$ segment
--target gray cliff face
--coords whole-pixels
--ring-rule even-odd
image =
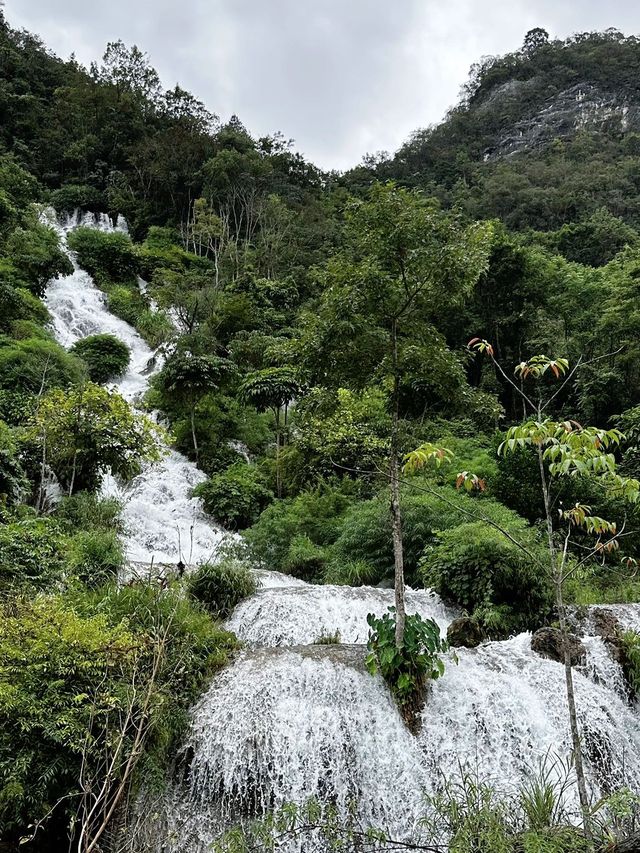
[[[601,130],[611,133],[622,133],[640,130],[640,105],[589,83],[581,82],[559,92],[550,93],[542,107],[527,117],[517,121],[499,133],[496,143],[484,151],[484,160],[489,161],[536,149],[548,144],[554,140],[574,136],[580,129]],[[528,81],[510,81],[495,89],[478,108],[479,111],[502,110],[507,114],[512,111],[517,102],[525,101],[536,86],[536,78]]]

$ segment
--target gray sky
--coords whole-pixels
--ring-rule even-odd
[[[640,33],[640,4],[635,0],[425,0],[106,0],[6,0],[5,13],[11,25],[38,33],[52,50],[66,59],[73,51],[83,64],[100,57],[107,41],[120,39],[147,51],[167,87],[177,82],[199,98],[224,120],[235,112],[255,136],[279,130],[295,140],[295,147],[322,167],[344,169],[359,162],[363,153],[397,149],[412,130],[439,121],[456,99],[472,62],[487,54],[503,53],[518,48],[527,30],[542,25],[554,36],[613,26],[627,33]]]

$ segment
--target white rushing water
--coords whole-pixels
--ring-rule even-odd
[[[272,646],[313,644],[323,637],[338,635],[339,642],[365,644],[368,636],[367,614],[383,615],[394,602],[394,590],[367,587],[329,586],[310,585],[264,589],[237,607],[227,625],[242,640],[250,644]],[[435,593],[428,590],[408,591],[406,597],[407,612],[434,619],[444,632],[454,616]]]
[[[104,491],[119,498],[124,505],[123,520],[127,529],[126,546],[129,559],[146,567],[152,560],[157,564],[176,564],[180,558],[187,563],[204,562],[214,556],[222,538],[222,533],[203,512],[200,500],[190,497],[190,490],[206,477],[184,456],[167,447],[164,460],[148,467],[129,484],[120,484],[108,476],[105,481]],[[162,365],[162,355],[152,351],[135,329],[109,312],[106,305],[106,298],[87,273],[79,268],[70,253],[74,266],[74,274],[51,281],[47,289],[46,302],[58,342],[67,347],[89,335],[108,333],[118,336],[130,349],[130,365],[126,374],[114,385],[126,400],[136,403],[148,388],[149,377]],[[126,231],[126,224],[122,219],[114,226],[108,216],[87,214],[82,217],[76,214],[60,224],[54,216],[48,215],[48,221],[58,232],[65,246],[67,233],[80,225],[107,231]]]
[[[530,634],[458,651],[458,663],[449,656],[444,677],[430,686],[418,736],[410,735],[383,681],[366,673],[364,663],[368,613],[383,614],[393,601],[393,591],[368,587],[314,586],[272,571],[259,571],[260,591],[237,608],[227,623],[248,646],[228,668],[219,674],[194,708],[184,756],[190,758],[188,774],[173,784],[166,800],[151,815],[140,850],[205,853],[223,828],[290,802],[303,803],[313,798],[332,804],[346,821],[355,806],[361,823],[385,829],[395,838],[419,837],[426,793],[434,792],[443,776],[456,777],[461,766],[470,766],[505,793],[513,793],[543,761],[566,760],[570,750],[563,667],[532,652]],[[141,563],[208,560],[218,547],[221,535],[189,493],[204,475],[182,455],[168,449],[166,458],[124,486],[109,481],[106,488],[123,499],[129,557]],[[600,637],[586,636],[587,663],[575,671],[577,701],[591,795],[594,799],[624,785],[640,791],[640,731],[637,708],[629,704],[621,670]],[[67,347],[86,335],[108,332],[125,341],[131,350],[131,367],[116,387],[134,404],[145,391],[150,374],[161,365],[161,354],[153,353],[132,327],[109,314],[104,297],[86,273],[76,267],[74,274],[51,283],[46,297],[58,340]],[[429,590],[407,592],[407,610],[435,619],[443,631],[455,615]],[[640,629],[640,605],[614,605],[606,607],[625,629]],[[80,223],[108,230],[114,227],[106,217],[74,217],[58,228],[62,236]],[[318,840],[307,838],[279,846],[283,853],[321,850]],[[314,645],[317,640],[337,634],[344,645]],[[568,806],[575,806],[575,789],[569,790]]]

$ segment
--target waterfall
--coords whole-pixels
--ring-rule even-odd
[[[303,587],[265,588],[237,607],[227,625],[241,640],[253,644],[271,646],[312,644],[322,637],[333,636],[338,632],[339,642],[366,644],[368,633],[367,614],[383,615],[394,602],[394,591],[369,587],[319,586],[309,584]],[[407,611],[420,613],[424,618],[433,618],[445,632],[453,616],[436,594],[428,590],[414,591],[408,589],[406,599]]]
[[[391,590],[311,585],[275,572],[259,571],[260,590],[236,609],[227,624],[247,645],[229,668],[217,675],[194,709],[182,757],[188,769],[172,781],[162,801],[140,815],[141,850],[204,853],[224,828],[290,802],[303,803],[313,798],[331,803],[345,821],[355,812],[363,825],[379,827],[398,839],[419,838],[426,794],[436,792],[442,776],[456,776],[461,765],[469,765],[506,794],[512,794],[541,762],[566,759],[570,750],[563,667],[532,652],[529,633],[498,642],[448,655],[445,676],[428,687],[419,736],[410,735],[382,678],[369,676],[364,667],[367,613],[383,613],[394,600]],[[188,493],[205,476],[183,456],[167,448],[167,456],[125,486],[108,480],[105,489],[123,499],[129,557],[134,561],[175,563],[181,554],[195,563],[214,554],[222,535]],[[595,799],[623,785],[640,791],[640,730],[636,705],[629,704],[621,671],[598,636],[586,636],[587,662],[575,670],[576,696],[591,796]],[[67,347],[86,335],[109,332],[129,345],[132,365],[116,387],[132,403],[139,401],[147,386],[153,356],[158,370],[162,355],[153,353],[134,329],[108,312],[104,295],[74,261],[74,274],[50,283],[46,299],[58,341]],[[406,609],[435,619],[443,631],[455,615],[433,592],[408,591]],[[107,217],[75,216],[56,227],[62,237],[79,224],[109,230],[126,227],[122,221],[114,226]],[[640,605],[608,605],[623,627],[640,629]],[[312,837],[278,846],[282,853],[323,850],[320,840]],[[317,639],[338,633],[340,644],[316,645]],[[575,789],[567,792],[567,807],[576,808]]]
[[[183,455],[167,447],[164,459],[159,463],[146,466],[143,472],[131,482],[123,485],[107,475],[103,488],[104,494],[116,496],[123,504],[123,520],[127,530],[126,543],[127,555],[130,561],[148,566],[152,559],[157,564],[176,564],[180,558],[187,563],[195,563],[208,560],[215,554],[223,535],[203,512],[200,500],[189,496],[191,489],[206,477]],[[114,386],[123,397],[133,403],[139,401],[147,388],[155,360],[155,371],[162,366],[161,353],[154,353],[134,329],[108,311],[105,296],[85,271],[81,270],[70,251],[75,270],[71,275],[54,280],[48,286],[45,300],[57,340],[66,347],[89,335],[108,333],[116,336],[126,343],[130,351],[130,364],[126,373]],[[46,212],[46,220],[59,234],[64,248],[68,232],[81,225],[109,232],[126,230],[126,223],[120,218],[115,226],[107,215],[75,214],[59,224],[52,212]]]

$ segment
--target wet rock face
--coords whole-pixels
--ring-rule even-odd
[[[626,99],[587,82],[580,82],[562,91],[552,93],[535,113],[517,121],[501,133],[493,146],[486,150],[484,156],[485,162],[539,148],[555,140],[573,136],[582,128],[617,131],[622,133],[640,130],[640,105],[630,103]],[[480,108],[497,110],[503,101],[506,106],[515,99],[526,99],[528,86],[535,85],[534,79],[530,81],[509,81],[492,93]]]
[[[561,630],[551,627],[544,627],[536,631],[532,636],[531,647],[539,656],[564,664],[564,656]],[[586,659],[586,648],[575,634],[568,634],[568,639],[571,663],[573,667],[584,663]]]
[[[475,648],[487,638],[483,630],[477,621],[467,616],[454,619],[447,629],[447,640],[452,647],[458,647]]]
[[[625,631],[616,615],[609,610],[602,608],[592,608],[590,616],[594,632],[602,638],[611,656],[621,667],[629,693],[629,699],[633,700],[635,696],[631,671],[632,665],[623,637]]]

